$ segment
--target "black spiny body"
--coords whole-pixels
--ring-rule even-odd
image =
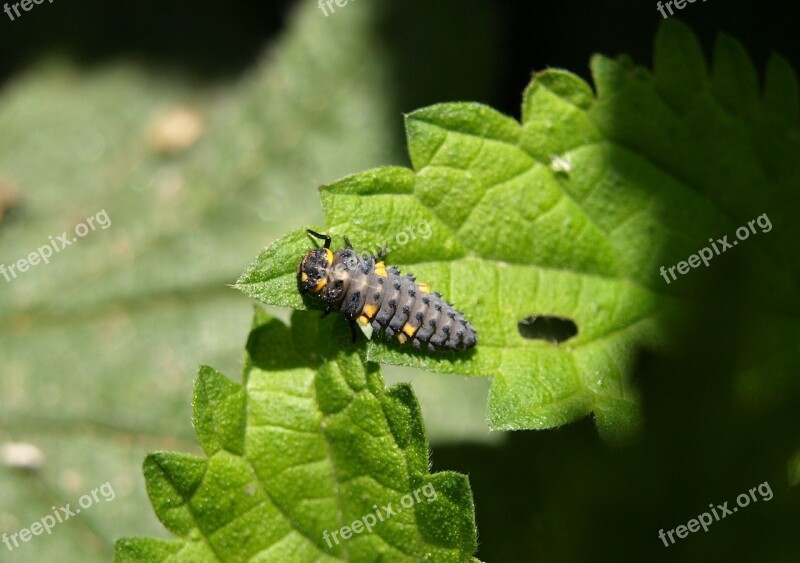
[[[346,248],[335,252],[330,250],[331,237],[308,230],[309,234],[324,241],[324,246],[311,251],[302,258],[298,270],[298,281],[302,292],[311,292],[320,296],[325,303],[325,313],[338,310],[352,323],[371,324],[375,332],[384,332],[387,338],[396,337],[401,344],[410,341],[415,348],[426,345],[429,350],[461,350],[473,347],[477,342],[477,334],[470,322],[438,293],[431,293],[428,284],[418,282],[411,275],[402,275],[395,267],[386,267],[380,259],[358,256],[346,238]]]

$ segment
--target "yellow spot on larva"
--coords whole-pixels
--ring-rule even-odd
[[[407,323],[402,327],[402,332],[409,337],[413,337],[419,327],[415,327],[410,324],[411,323]]]
[[[370,323],[370,318],[368,317],[364,314],[363,313],[360,317],[359,315],[358,321],[359,323],[365,326]]]
[[[301,280],[302,282],[306,282],[308,280],[308,276],[304,271],[301,275]]]
[[[317,282],[315,286],[312,290],[315,293],[320,293],[327,283],[327,281],[324,277]]]
[[[383,277],[387,277],[387,272],[385,264],[383,261],[380,261],[375,264],[375,272],[378,276]]]
[[[397,339],[400,343],[401,344],[405,344],[407,340],[407,339],[406,335],[401,332],[402,333],[397,333]]]
[[[333,252],[329,249],[325,249],[326,251],[326,257],[328,264],[332,264],[334,260],[334,256]]]
[[[375,305],[371,304],[366,304],[368,305],[365,305],[362,312],[362,316],[366,316],[369,319],[375,318],[374,317],[377,312],[377,308]]]
[[[423,283],[419,283],[417,286],[419,291],[426,294],[430,293],[431,289],[429,284],[424,282]]]

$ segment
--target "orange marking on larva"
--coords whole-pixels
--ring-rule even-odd
[[[315,293],[320,293],[327,283],[327,281],[324,277],[317,282],[315,286],[312,290]]]
[[[374,318],[378,310],[376,306],[372,304],[366,304],[362,311],[362,316],[364,316],[371,320],[373,318]]]
[[[397,340],[398,340],[400,344],[405,344],[407,340],[407,339],[406,335],[401,332],[399,333],[397,333]]]
[[[375,268],[374,270],[377,275],[381,277],[387,277],[387,272],[385,264],[383,261],[380,261],[375,264]]]
[[[329,249],[325,249],[326,253],[326,257],[328,264],[332,264],[334,260],[334,256],[333,252]]]
[[[363,314],[359,316],[358,321],[361,325],[365,326],[369,324],[370,320],[371,319],[364,314]]]
[[[413,337],[416,332],[419,328],[420,327],[415,327],[410,324],[411,323],[407,323],[402,327],[402,332],[409,337]]]
[[[427,283],[424,282],[417,284],[417,289],[423,293],[429,294],[431,290],[430,285]]]

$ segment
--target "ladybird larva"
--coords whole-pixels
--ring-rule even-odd
[[[429,284],[418,282],[412,275],[404,275],[395,267],[387,267],[382,260],[367,256],[359,256],[345,236],[345,248],[334,252],[330,249],[331,237],[307,230],[308,234],[324,241],[323,247],[312,250],[304,255],[298,267],[298,283],[302,293],[309,292],[318,295],[325,303],[325,314],[340,310],[352,325],[357,322],[365,326],[371,324],[374,331],[384,333],[388,339],[394,337],[402,344],[409,342],[416,348],[426,346],[430,351],[471,349],[477,342],[477,334],[469,321],[438,293],[431,293]]]

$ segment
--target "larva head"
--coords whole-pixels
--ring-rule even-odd
[[[298,270],[298,281],[303,292],[307,292],[320,293],[328,282],[328,273],[333,264],[334,256],[332,251],[327,248],[317,248],[307,253],[301,260]]]

